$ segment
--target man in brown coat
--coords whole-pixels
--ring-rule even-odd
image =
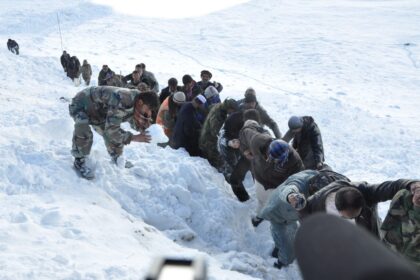
[[[241,150],[244,154],[251,162],[251,171],[254,176],[257,200],[258,200],[257,216],[254,220],[254,225],[258,225],[261,220],[258,216],[260,211],[265,204],[271,192],[281,184],[291,175],[304,170],[304,166],[299,155],[290,145],[283,141],[278,139],[274,139],[267,133],[261,133],[261,126],[255,121],[247,120],[240,132],[240,136]]]
[[[84,61],[83,59],[83,64],[81,68],[82,76],[83,80],[84,80],[86,85],[88,86],[90,84],[90,80],[92,75],[92,71],[91,66],[87,61],[86,58]]]

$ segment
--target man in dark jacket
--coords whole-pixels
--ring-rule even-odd
[[[277,124],[268,114],[266,110],[257,102],[256,93],[254,89],[252,88],[248,88],[245,92],[245,98],[239,101],[239,106],[241,110],[251,109],[255,109],[259,112],[261,121],[261,124],[267,126],[273,131],[275,138],[280,139],[281,137],[282,136]]]
[[[241,145],[239,137],[240,131],[246,120],[253,120],[260,124],[260,117],[258,111],[254,109],[249,109],[244,111],[235,112],[229,115],[219,133],[218,138],[218,150],[224,162],[223,165],[223,173],[227,182],[230,183],[232,189],[239,201],[243,202],[248,200],[249,196],[243,184],[246,174],[250,169],[250,161],[241,153],[240,149]],[[261,127],[260,126],[260,133],[269,133]]]
[[[210,71],[206,70],[202,70],[201,73],[201,81],[197,82],[197,86],[199,86],[203,92],[208,88],[206,87],[212,86],[216,88],[219,93],[223,90],[223,87],[221,83],[218,83],[214,81],[212,82],[210,81],[212,77],[212,73]]]
[[[81,68],[80,62],[76,56],[72,56],[68,65],[67,66],[67,76],[71,79],[72,79],[76,86],[77,86],[80,84],[80,80]]]
[[[142,84],[141,77],[141,73],[140,73],[136,70],[135,69],[132,73],[132,79],[124,86],[128,88],[134,89],[138,87],[141,82]]]
[[[8,39],[7,44],[8,50],[13,53],[17,55],[19,55],[19,46],[17,42],[11,39]]]
[[[258,220],[261,221],[258,217],[262,208],[265,204],[271,192],[281,184],[291,175],[304,170],[303,164],[297,152],[285,142],[278,139],[274,139],[267,133],[261,133],[261,127],[256,121],[247,120],[240,132],[240,138],[241,150],[251,161],[251,171],[254,176],[257,200],[258,200],[257,217],[254,224],[258,225]]]
[[[314,170],[305,170],[294,174],[289,177],[278,187],[274,190],[260,214],[263,219],[270,221],[271,225],[271,233],[276,246],[273,252],[273,256],[278,257],[278,261],[274,266],[278,268],[289,265],[294,260],[295,256],[293,245],[296,232],[298,227],[299,215],[298,211],[304,208],[306,204],[306,199],[315,192],[327,186],[328,184],[337,180],[343,180],[350,181],[344,176],[329,169],[325,169],[320,171]]]
[[[162,89],[161,94],[160,92],[159,98],[160,104],[162,104],[166,98],[172,94],[174,94],[179,91],[181,91],[181,87],[179,85],[178,87],[178,82],[176,78],[173,77],[168,80],[168,86]]]
[[[199,147],[203,154],[208,160],[211,165],[220,171],[223,164],[223,162],[217,149],[217,138],[220,130],[228,115],[238,110],[238,106],[236,100],[228,98],[222,103],[216,104],[211,108],[209,113],[206,118],[200,135],[199,142]]]
[[[111,79],[115,74],[108,66],[109,65],[103,65],[102,69],[99,73],[98,78],[98,85],[101,86],[107,85],[107,80]]]
[[[206,101],[205,97],[203,95],[199,95],[194,98],[192,102],[188,102],[183,105],[177,115],[177,119],[170,143],[170,146],[175,149],[181,148],[182,147],[186,149],[190,156],[201,156],[201,152],[199,148],[199,141],[200,131],[203,124],[200,120],[199,113],[200,115],[200,108],[203,108]]]
[[[62,66],[64,70],[64,72],[67,72],[67,69],[70,62],[71,57],[64,49],[62,56],[60,57],[60,61]]]
[[[401,179],[395,181],[387,181],[380,184],[369,184],[366,182],[355,182],[337,181],[330,184],[326,187],[320,190],[308,198],[306,207],[300,212],[304,216],[317,212],[324,212],[336,214],[348,219],[354,219],[357,224],[362,226],[374,235],[380,237],[379,232],[380,220],[377,211],[377,203],[391,200],[400,189],[410,189],[411,184],[417,181]]]
[[[182,90],[185,94],[188,102],[189,101],[190,101],[200,94],[204,93],[203,92],[201,89],[192,78],[190,75],[186,74],[187,75],[184,75],[182,79],[183,85]]]
[[[159,92],[159,85],[153,73],[148,71],[146,71],[146,67],[144,63],[140,63],[135,66],[135,70],[132,73],[125,76],[122,79],[123,82],[126,83],[132,82],[134,80],[134,76],[133,74],[134,72],[139,73],[140,77],[140,82],[143,83],[147,84],[150,89],[151,90],[157,93]]]
[[[288,122],[289,129],[283,138],[284,141],[289,142],[293,138],[292,146],[294,147],[299,154],[305,166],[305,169],[322,169],[324,161],[324,152],[322,139],[320,130],[314,120],[311,116],[306,116],[300,117],[296,116],[292,116]]]

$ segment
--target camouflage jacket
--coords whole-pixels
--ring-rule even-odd
[[[384,232],[383,242],[394,250],[405,256],[416,264],[420,270],[420,207],[413,206],[412,199],[412,193],[408,190],[404,189],[399,191],[394,197],[390,205],[390,208],[381,228]]]
[[[70,114],[75,120],[82,115],[86,116],[88,120],[88,123],[92,125],[103,126],[104,132],[104,137],[107,137],[113,144],[130,144],[133,133],[121,129],[121,122],[129,122],[131,127],[135,130],[139,130],[133,119],[134,108],[134,98],[141,93],[137,90],[132,90],[108,86],[93,86],[87,88],[80,92],[74,97],[70,106]]]
[[[227,117],[227,112],[224,108],[223,103],[213,105],[205,121],[201,130],[200,138],[199,142],[200,148],[205,149],[208,147],[210,147],[216,150],[217,146],[218,134],[223,124]]]

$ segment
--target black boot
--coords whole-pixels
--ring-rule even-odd
[[[279,249],[276,247],[274,247],[273,252],[272,250],[271,256],[275,258],[278,258]]]
[[[234,193],[237,197],[239,201],[244,202],[248,200],[249,200],[250,197],[242,183],[239,185],[231,185],[232,189]]]
[[[287,266],[282,263],[278,261],[276,261],[273,265],[275,268],[280,269],[284,267],[285,267]]]
[[[93,179],[95,175],[93,170],[87,166],[85,158],[75,158],[74,164],[74,168],[79,172],[80,176],[84,178],[89,180]]]
[[[263,221],[265,220],[257,216],[253,218],[251,219],[253,220],[251,220],[254,227],[256,227]]]

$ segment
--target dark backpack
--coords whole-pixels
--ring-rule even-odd
[[[309,195],[312,195],[321,189],[333,182],[340,180],[350,182],[350,179],[343,175],[333,171],[332,170],[324,169],[325,170],[320,170],[318,175],[316,175],[309,180]]]

